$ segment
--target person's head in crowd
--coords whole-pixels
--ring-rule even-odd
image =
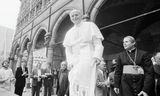
[[[74,9],[71,11],[70,10],[69,17],[70,15],[70,20],[76,25],[80,24],[80,23],[82,19],[82,14],[80,10]]]
[[[157,52],[154,57],[156,63],[160,65],[160,52]]]
[[[60,69],[63,70],[67,69],[67,62],[66,61],[62,61],[61,64]]]
[[[52,69],[51,63],[46,63],[46,68],[48,69]]]
[[[2,67],[6,68],[6,70],[9,66],[9,61],[8,60],[4,60],[2,63]]]
[[[117,61],[118,60],[114,59],[112,61],[112,65],[111,70],[114,71],[116,67]]]
[[[37,64],[37,68],[40,69],[41,69],[41,63],[39,61]]]
[[[27,65],[27,61],[26,60],[22,60],[21,63],[21,65],[24,69]]]
[[[131,50],[135,48],[136,42],[134,37],[130,36],[126,36],[125,38],[124,36],[123,42],[123,46],[125,50]]]
[[[100,64],[98,66],[99,69],[103,71],[107,70],[106,69],[106,62],[103,60],[101,60]]]

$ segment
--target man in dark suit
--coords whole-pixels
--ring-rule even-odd
[[[69,87],[68,74],[67,63],[68,62],[64,61],[62,62],[61,63],[61,67],[58,78],[57,91],[57,96],[69,96]]]
[[[15,78],[16,78],[15,87],[15,94],[20,95],[18,96],[22,96],[23,90],[25,86],[26,80],[26,79],[28,76],[28,68],[26,66],[27,62],[24,60],[22,60],[21,63],[21,67],[18,67],[16,71]]]
[[[34,96],[36,93],[36,96],[39,96],[40,92],[40,89],[42,85],[41,72],[41,63],[38,63],[36,68],[34,69],[33,70],[31,75],[32,81],[32,96]]]
[[[154,93],[154,89],[153,91],[154,85],[154,73],[153,66],[151,61],[151,57],[144,51],[137,49],[135,45],[136,45],[136,43],[135,39],[131,36],[125,36],[123,40],[123,46],[125,50],[125,51],[120,53],[117,59],[117,65],[115,69],[115,74],[114,78],[115,80],[114,89],[117,94],[121,93],[120,92],[120,88],[122,93],[119,95],[124,96],[155,96]]]
[[[52,92],[53,82],[53,73],[54,75],[52,68],[51,69],[51,64],[49,63],[46,64],[47,67],[44,69],[42,69],[42,77],[44,81],[43,83],[44,87],[44,96],[51,96]]]
[[[103,61],[101,61],[100,64],[99,64],[96,72],[97,72],[96,86],[95,92],[95,96],[107,96],[107,91],[108,93],[107,87],[109,86],[109,82],[107,80],[107,76],[105,72],[106,70],[106,63]]]

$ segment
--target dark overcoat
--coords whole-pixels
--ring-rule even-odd
[[[69,94],[69,86],[68,75],[68,71],[66,68],[65,70],[61,70],[59,73],[58,80],[57,84],[58,82],[57,87],[57,96],[64,96],[66,94],[68,96]]]
[[[15,78],[16,78],[15,87],[15,94],[19,94],[17,95],[22,96],[23,90],[25,86],[26,80],[26,79],[28,76],[28,75],[24,75],[22,76],[23,73],[22,68],[23,67],[18,67],[16,71]],[[28,69],[29,68],[25,67],[25,72],[28,74]]]

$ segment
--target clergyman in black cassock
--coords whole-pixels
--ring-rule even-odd
[[[120,53],[117,59],[117,65],[115,71],[115,80],[114,89],[116,93],[122,96],[155,96],[154,91],[154,87],[155,83],[154,78],[154,72],[152,63],[151,58],[145,51],[140,50],[136,48],[135,44],[136,42],[134,38],[130,36],[128,36],[123,39],[123,44],[125,51]]]

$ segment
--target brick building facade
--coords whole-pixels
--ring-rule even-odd
[[[73,26],[69,18],[69,13],[73,8],[80,9],[84,14],[88,14],[90,20],[96,23],[100,29],[105,39],[103,42],[105,48],[104,53],[104,58],[109,61],[115,58],[117,53],[123,50],[122,43],[121,41],[124,36],[128,35],[132,35],[137,39],[138,45],[141,49],[152,52],[156,49],[160,48],[160,38],[159,40],[160,32],[160,28],[158,27],[160,24],[160,13],[159,11],[143,16],[134,19],[126,20],[128,19],[144,13],[150,12],[159,8],[160,1],[156,0],[21,0],[21,5],[19,15],[17,19],[16,34],[15,34],[10,55],[13,70],[14,69],[20,65],[20,61],[25,58],[28,62],[27,66],[28,66],[30,72],[33,66],[33,55],[34,51],[45,48],[46,56],[46,62],[52,64],[52,67],[58,69],[61,61],[65,60],[65,55],[64,48],[62,45],[63,40],[67,30]]]

